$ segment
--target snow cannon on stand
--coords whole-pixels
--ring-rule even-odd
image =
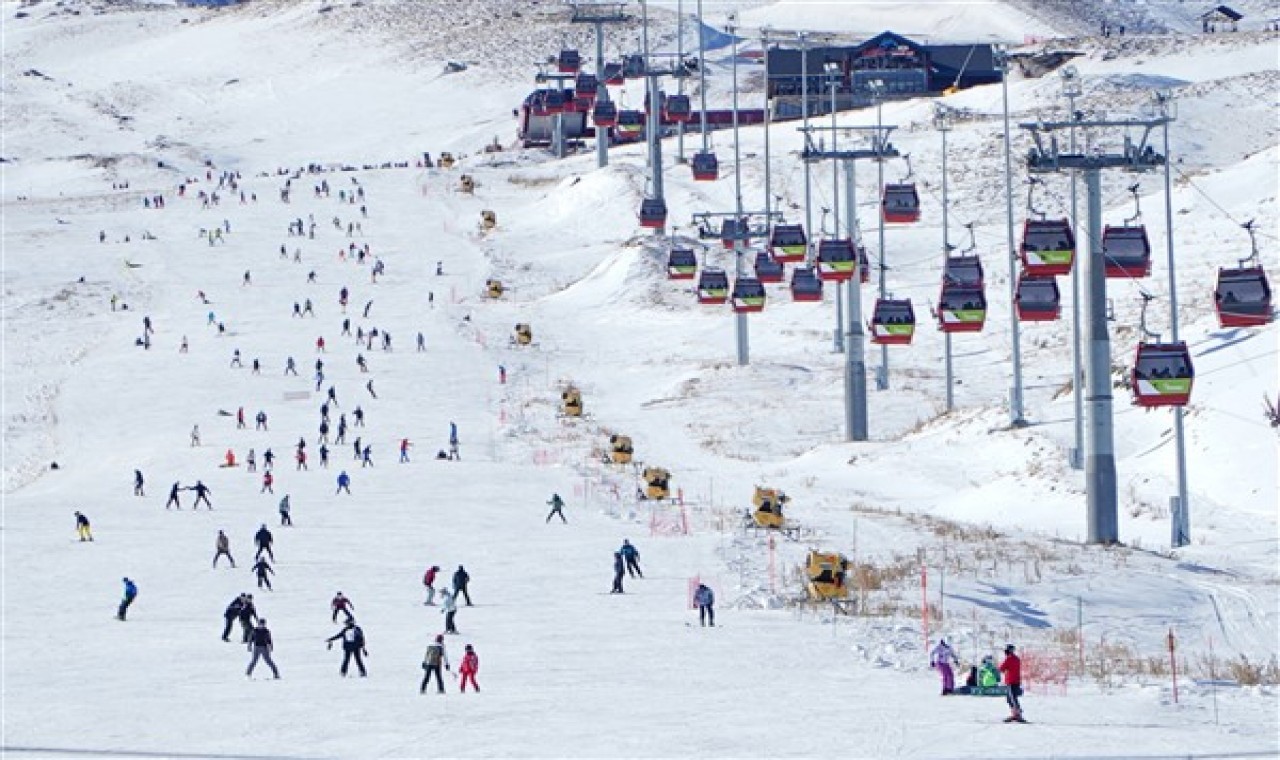
[[[469,194],[474,194],[475,186],[474,178],[468,174],[464,174],[460,176],[459,184],[459,188],[462,193]]]
[[[791,501],[786,494],[777,489],[756,486],[754,491],[753,500],[754,511],[751,517],[755,525],[761,528],[772,529],[782,529],[786,523],[783,514],[783,506]]]
[[[664,500],[669,498],[669,482],[670,474],[668,470],[658,467],[648,467],[643,470],[642,476],[645,483],[644,497],[649,500]]]
[[[449,152],[441,152],[437,162],[437,165],[441,168],[448,169],[453,167],[455,163],[455,157]]]
[[[561,408],[562,415],[568,417],[581,417],[583,410],[581,395],[580,391],[576,387],[570,386],[564,390],[561,394],[562,407]]]
[[[822,601],[848,598],[846,578],[850,565],[847,559],[839,553],[825,553],[814,550],[809,552],[806,564],[807,583],[806,588],[809,599],[816,601]]]
[[[486,209],[481,211],[481,221],[480,226],[483,231],[489,231],[495,228],[497,224],[496,213],[492,210]]]
[[[523,346],[527,346],[531,344],[533,339],[531,327],[528,323],[517,323],[514,328],[513,341],[516,345]]]
[[[612,434],[609,439],[610,449],[609,458],[612,463],[617,464],[628,464],[632,461],[633,455],[632,439],[628,436],[617,434]]]
[[[500,299],[504,294],[505,290],[502,282],[496,279],[487,279],[485,294],[489,299]]]

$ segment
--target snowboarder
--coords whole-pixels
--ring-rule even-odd
[[[81,542],[87,541],[92,542],[93,538],[89,519],[79,511],[75,511],[76,529]]]
[[[441,669],[442,665],[446,670],[451,670],[444,647],[444,635],[437,635],[433,643],[427,647],[422,665],[424,672],[424,677],[420,687],[420,694],[425,694],[434,674],[438,687],[438,693],[444,694],[444,684]]]
[[[350,662],[354,658],[361,677],[367,677],[367,672],[361,655],[368,656],[363,631],[355,622],[354,618],[349,618],[341,631],[327,639],[328,649],[332,649],[332,645],[335,640],[341,639],[344,655],[340,670],[341,676],[346,677]]]
[[[279,504],[279,511],[281,522],[281,526],[292,526],[291,514],[290,495],[285,493]]]
[[[141,470],[135,468],[134,491],[135,496],[143,497],[145,496],[144,489],[144,478]]]
[[[185,490],[181,488],[179,482],[175,482],[170,489],[168,500],[166,503],[166,511],[172,506],[180,510],[181,509],[179,497],[179,490]]]
[[[939,671],[942,681],[941,692],[942,696],[953,695],[955,686],[954,679],[954,667],[959,665],[959,661],[953,650],[944,639],[939,639],[938,643],[931,651],[931,666]]]
[[[218,559],[224,555],[228,557],[232,568],[235,568],[235,564],[234,559],[229,550],[229,539],[222,530],[219,530],[216,542],[216,551],[212,566],[216,568]]]
[[[567,520],[562,511],[564,503],[558,493],[553,493],[553,495],[547,503],[552,507],[546,518],[545,522],[548,523],[552,517],[558,515],[561,519],[563,523],[567,524]]]
[[[252,594],[244,594],[244,601],[239,613],[239,620],[242,631],[242,642],[247,644],[250,640],[254,621],[259,619],[256,610]]]
[[[278,669],[271,656],[273,645],[270,631],[266,628],[266,619],[260,618],[251,634],[250,641],[247,647],[252,653],[252,657],[246,672],[246,677],[251,677],[259,658],[263,659],[272,671],[274,679],[280,678]]]
[[[255,536],[255,541],[257,548],[255,559],[260,559],[264,551],[273,563],[275,560],[272,549],[274,539],[271,533],[268,529],[264,522]]]
[[[625,538],[623,544],[619,550],[624,559],[629,576],[643,578],[643,574],[638,564],[638,550]]]
[[[124,589],[123,598],[118,608],[117,619],[121,621],[126,621],[127,609],[130,607],[137,595],[138,591],[136,584],[127,577],[122,578]]]
[[[196,496],[192,509],[196,509],[201,501],[205,503],[207,508],[211,510],[212,506],[208,496],[211,491],[208,487],[203,484],[201,480],[197,480],[196,484],[188,489],[195,491]]]
[[[699,610],[700,625],[714,627],[714,593],[708,586],[700,583],[695,592],[694,597],[694,601]]]
[[[427,597],[424,605],[429,606],[434,604],[435,589],[434,584],[438,573],[440,569],[438,566],[433,565],[424,573],[423,582],[426,589]]]
[[[1005,657],[999,666],[999,670],[1007,687],[1007,702],[1012,713],[1003,721],[1007,723],[1015,722],[1025,723],[1019,699],[1022,693],[1021,684],[1021,659],[1016,653],[1014,645],[1008,644],[1004,651]]]
[[[625,574],[625,564],[621,552],[614,552],[614,577],[612,587],[610,593],[624,593],[623,584],[623,578]]]
[[[251,569],[256,575],[258,588],[263,588],[264,586],[269,590],[273,590],[268,574],[274,574],[274,571],[265,559],[259,559]]]
[[[350,478],[344,469],[339,475],[337,479],[337,490],[335,495],[339,494],[345,490],[350,496],[351,492],[349,488]]]
[[[461,692],[465,693],[465,688],[468,681],[472,684],[475,691],[479,692],[480,690],[476,681],[476,675],[478,672],[478,656],[470,643],[465,646],[465,652],[459,671],[461,676],[460,687]]]
[[[343,612],[348,620],[354,620],[354,604],[339,591],[331,601],[332,621],[336,623],[336,619],[340,611]]]
[[[238,619],[246,603],[246,595],[242,593],[235,598],[227,607],[224,611],[224,629],[221,638],[224,642],[229,642],[229,636],[234,624]]]
[[[457,610],[456,597],[457,593],[451,593],[446,589],[441,591],[442,607],[441,611],[445,616],[445,634],[457,634],[455,619]]]
[[[452,578],[453,590],[453,594],[455,599],[460,595],[465,598],[467,606],[472,606],[472,602],[469,595],[468,586],[470,579],[469,575],[462,565],[459,565]]]

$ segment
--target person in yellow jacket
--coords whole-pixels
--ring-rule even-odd
[[[87,517],[77,510],[75,513],[77,533],[80,541],[93,541],[90,522]]]

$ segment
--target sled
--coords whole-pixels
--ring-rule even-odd
[[[1007,697],[1007,686],[1003,685],[995,686],[961,686],[954,688],[953,695],[963,695],[985,697]]]

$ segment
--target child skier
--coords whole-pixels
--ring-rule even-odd
[[[469,644],[465,646],[465,653],[460,668],[461,681],[460,686],[461,692],[465,693],[466,686],[469,680],[475,691],[479,692],[480,690],[476,681],[476,675],[478,671],[478,657],[474,651],[473,646]]]

